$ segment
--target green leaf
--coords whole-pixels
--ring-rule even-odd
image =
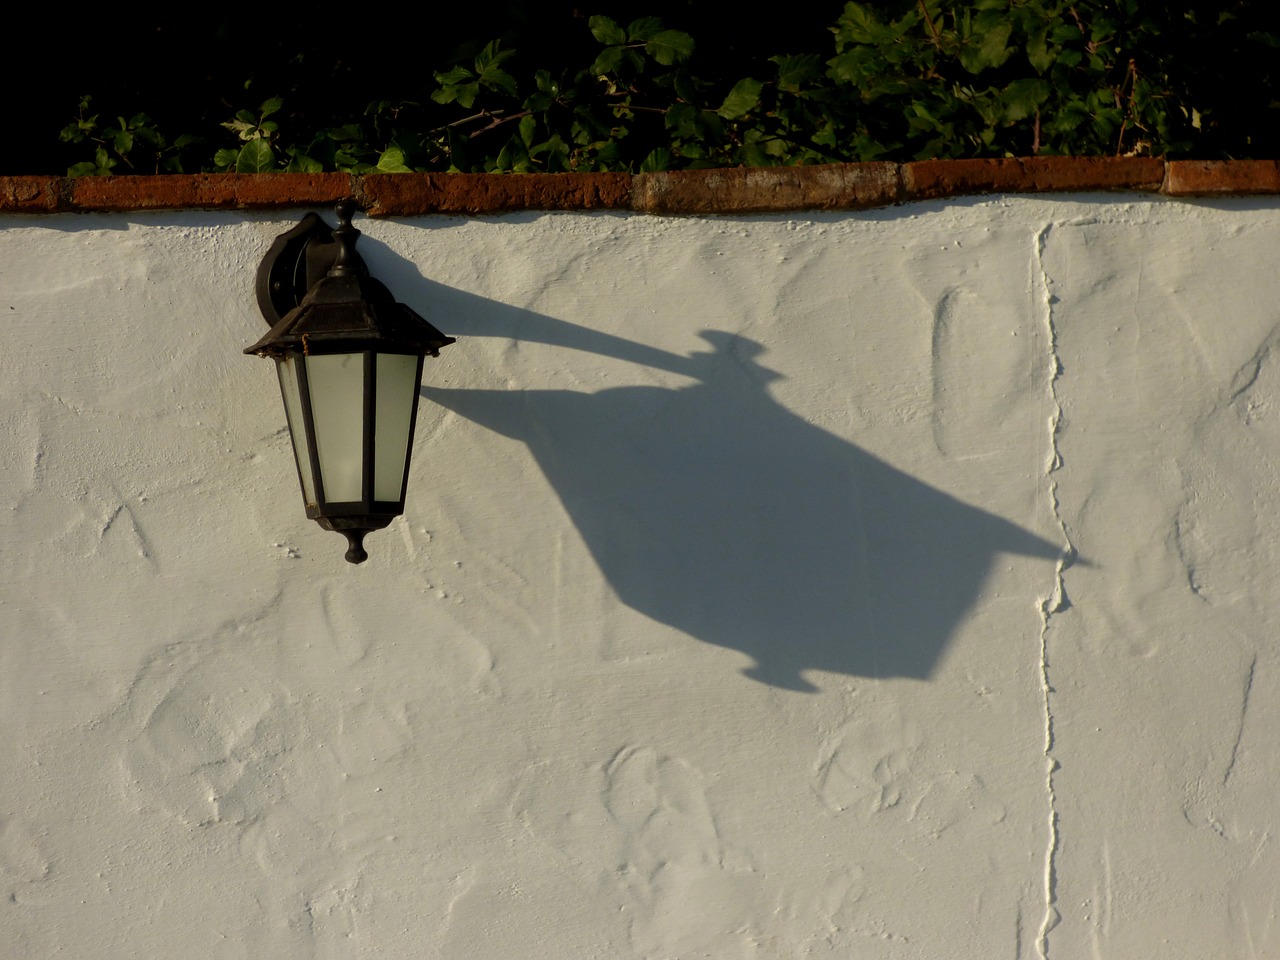
[[[651,151],[642,162],[639,169],[640,172],[655,172],[669,169],[672,162],[672,155],[669,149],[660,147]]]
[[[537,119],[531,114],[521,118],[518,125],[519,135],[526,146],[530,146],[536,133],[537,125]]]
[[[664,125],[675,137],[694,137],[696,122],[699,111],[690,103],[675,103],[668,109],[664,118]]]
[[[435,80],[443,86],[448,86],[471,80],[474,76],[471,71],[461,66],[456,66],[444,73],[437,72],[433,73]]]
[[[469,169],[469,161],[468,150],[469,142],[467,137],[455,128],[450,128],[446,134],[448,145],[450,163],[449,172],[464,172]]]
[[[677,99],[692,103],[700,100],[700,90],[703,84],[688,76],[685,71],[676,71],[673,75],[673,86]]]
[[[1061,49],[1057,56],[1057,62],[1062,66],[1069,69],[1078,66],[1083,59],[1083,55],[1080,51],[1073,49]]]
[[[749,77],[738,81],[729,93],[717,111],[720,116],[726,119],[736,119],[742,117],[757,106],[764,85],[759,81]]]
[[[848,2],[834,30],[837,38],[837,49],[842,50],[846,44],[870,44],[875,42],[883,32],[884,28],[869,9],[855,2]]]
[[[228,148],[221,148],[215,152],[214,163],[219,169],[226,170],[231,168],[235,165],[239,152]]]
[[[642,73],[646,65],[644,58],[640,52],[634,49],[627,47],[621,48],[621,50],[624,62],[629,64],[632,70],[637,73]]]
[[[646,43],[645,51],[661,64],[669,66],[687,59],[692,55],[694,48],[694,40],[689,34],[674,30],[664,30],[656,35]]]
[[[858,88],[864,99],[873,99],[863,87],[862,81],[867,71],[867,57],[861,47],[838,55],[828,61],[828,76],[835,81],[852,85]]]
[[[235,119],[219,125],[237,134],[240,139],[245,140],[250,139],[252,135],[252,131],[256,130],[256,124],[239,119]]]
[[[515,50],[502,50],[500,40],[493,40],[482,49],[477,55],[474,62],[477,73],[482,74],[491,68],[497,66],[514,55]]]
[[[490,66],[479,76],[479,82],[492,89],[500,90],[512,96],[517,95],[517,85],[515,79],[511,75],[495,66]]]
[[[799,94],[803,88],[810,85],[822,76],[822,60],[816,55],[809,54],[796,56],[775,56],[770,58],[778,67],[778,88],[791,94]]]
[[[405,152],[398,146],[392,145],[380,154],[375,170],[380,173],[410,173],[414,171],[405,162]]]
[[[326,135],[331,139],[338,142],[358,141],[363,139],[363,131],[359,124],[353,123],[349,123],[342,126],[330,128],[326,131]]]
[[[164,145],[164,139],[154,127],[146,126],[139,126],[132,130],[135,140],[139,140],[154,149],[161,149]]]
[[[588,22],[590,30],[596,40],[603,44],[610,45],[619,45],[627,42],[627,35],[614,20],[604,16],[591,16]]]
[[[1043,26],[1031,32],[1027,40],[1026,51],[1030,64],[1038,74],[1042,74],[1053,64],[1055,57],[1055,53],[1050,51],[1046,43],[1047,27]]]
[[[479,93],[479,82],[474,82],[444,86],[432,92],[431,99],[437,103],[446,104],[457,101],[462,107],[470,108],[473,104]]]
[[[286,172],[299,173],[323,173],[324,167],[321,162],[302,152],[295,147],[289,149],[290,160],[286,167]]]
[[[550,73],[546,70],[540,69],[535,72],[535,85],[540,92],[553,96],[559,95],[560,90],[560,85],[558,81],[554,80]]]
[[[261,119],[264,119],[279,111],[283,105],[283,99],[279,97],[272,97],[263,103],[260,108],[259,114]]]
[[[621,46],[609,46],[600,52],[593,64],[590,71],[592,76],[599,77],[616,74],[622,62],[624,51]]]
[[[1047,100],[1051,91],[1049,83],[1042,78],[1016,80],[1011,83],[999,95],[1004,107],[1004,119],[1009,122],[1017,121],[1033,115]]]
[[[509,141],[499,152],[497,156],[491,164],[487,164],[487,172],[507,172],[512,171],[518,158],[518,154],[512,150],[512,145]]]
[[[1012,25],[1006,22],[994,25],[984,33],[975,33],[959,51],[959,58],[963,67],[972,74],[977,74],[986,69],[1001,66],[1012,52],[1007,43],[1012,31]]]
[[[530,157],[541,155],[545,155],[547,169],[565,169],[565,160],[568,155],[568,147],[559,134],[555,134],[548,140],[529,149]]]
[[[635,20],[629,24],[626,31],[629,41],[633,43],[646,42],[664,29],[661,19],[657,17],[644,17]]]
[[[547,110],[554,104],[554,98],[546,93],[539,91],[535,91],[528,96],[523,104],[522,109],[535,112],[542,112]]]
[[[118,162],[111,158],[105,148],[100,146],[95,151],[95,159],[97,170],[97,175],[105,175],[110,173],[112,168],[116,166]]]
[[[247,142],[240,151],[236,159],[235,172],[240,173],[258,173],[267,172],[273,169],[275,162],[275,155],[269,143],[263,139],[254,139]]]

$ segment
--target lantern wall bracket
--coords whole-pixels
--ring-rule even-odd
[[[269,327],[275,326],[285,314],[299,305],[302,299],[331,269],[337,258],[339,246],[334,237],[334,230],[315,212],[308,214],[293,228],[275,239],[260,264],[255,281],[255,289],[259,308]],[[337,203],[337,213],[342,220],[349,222],[356,208],[354,201],[346,200]],[[367,267],[356,251],[351,250],[350,255],[353,267],[363,275],[368,275]]]

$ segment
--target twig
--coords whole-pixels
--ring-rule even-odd
[[[1136,94],[1136,61],[1131,57],[1125,76],[1122,80],[1120,87],[1116,89],[1117,106],[1122,106],[1120,100],[1126,81],[1130,84],[1128,102],[1124,107],[1124,112],[1117,139],[1116,156],[1122,155],[1124,137],[1128,121],[1133,108],[1134,99]]]
[[[919,7],[930,32],[933,41],[937,46],[940,41],[939,35],[926,7],[925,0],[917,0]]]
[[[488,131],[513,120],[517,120],[530,115],[532,111],[527,110],[501,117],[495,117],[491,123],[486,126],[471,132],[468,136],[469,139],[473,139]]]

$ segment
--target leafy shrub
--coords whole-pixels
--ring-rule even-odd
[[[861,160],[1035,155],[1229,155],[1276,148],[1277,103],[1264,90],[1246,116],[1213,98],[1241,63],[1269,79],[1280,38],[1250,0],[1168,7],[1139,0],[903,0],[847,4],[830,29],[833,47],[825,51],[781,54],[741,64],[737,77],[702,73],[693,36],[648,16],[623,24],[602,15],[588,20],[591,42],[577,66],[527,68],[518,53],[495,40],[461,61],[430,72],[432,80],[403,100],[375,99],[360,116],[291,116],[277,95],[213,128],[167,137],[145,112],[104,122],[84,96],[76,119],[62,130],[61,140],[92,155],[69,166],[70,176],[196,170],[388,173],[435,170],[475,172],[638,171],[719,166],[796,164]],[[1206,48],[1231,53],[1216,75],[1203,66]]]

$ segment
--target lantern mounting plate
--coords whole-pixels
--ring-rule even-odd
[[[268,326],[273,327],[291,310],[298,305],[306,294],[318,281],[326,276],[337,258],[338,248],[333,229],[316,213],[308,213],[295,227],[277,237],[262,260],[256,275],[255,288],[259,308]],[[357,253],[351,251],[356,269],[361,273],[367,273],[367,268]],[[355,204],[349,204],[348,220]]]

